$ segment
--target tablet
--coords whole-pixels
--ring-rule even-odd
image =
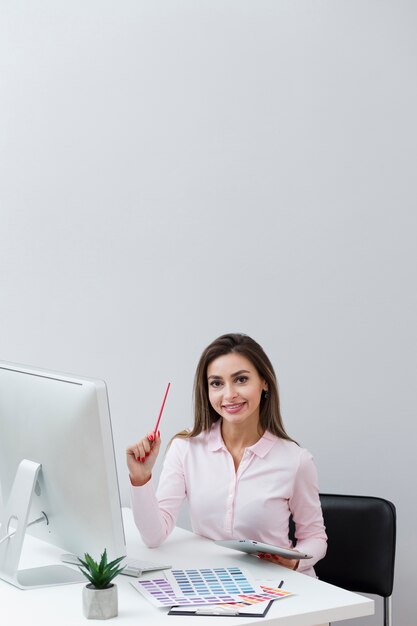
[[[245,539],[243,540],[216,540],[214,541],[217,545],[245,552],[251,554],[255,554],[262,553],[276,555],[289,559],[294,559],[296,560],[313,558],[312,556],[293,549],[282,548],[253,540]]]

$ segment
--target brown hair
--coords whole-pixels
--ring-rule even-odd
[[[194,409],[195,417],[192,430],[179,432],[176,437],[188,438],[197,436],[203,431],[209,430],[213,424],[221,418],[210,404],[208,393],[207,370],[209,364],[216,358],[233,352],[241,354],[249,360],[256,369],[260,377],[265,380],[268,386],[268,393],[261,396],[260,409],[260,426],[262,433],[267,430],[278,437],[288,440],[293,441],[286,432],[282,421],[277,380],[272,364],[261,346],[248,335],[232,333],[222,335],[208,345],[201,355],[196,371],[194,382]]]

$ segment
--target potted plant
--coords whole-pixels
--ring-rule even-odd
[[[80,562],[79,569],[90,582],[83,589],[83,612],[85,617],[89,619],[108,619],[117,616],[118,612],[118,601],[117,586],[111,582],[124,568],[117,565],[126,557],[120,557],[108,563],[107,552],[105,549],[98,563],[86,552],[83,559],[77,557]]]

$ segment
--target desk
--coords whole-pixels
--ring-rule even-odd
[[[260,623],[270,626],[313,626],[373,614],[375,605],[372,600],[245,554],[223,548],[184,529],[176,528],[173,533],[161,547],[153,549],[144,547],[133,521],[130,509],[123,509],[123,515],[129,556],[155,561],[171,563],[174,567],[183,568],[198,567],[239,566],[254,578],[274,581],[285,580],[284,588],[296,594],[273,603],[265,618],[230,617],[222,618],[198,616],[167,616],[167,609],[158,609],[142,597],[130,584],[132,578],[120,575],[116,580],[119,592],[119,615],[108,623],[124,626],[160,626],[213,626],[217,623],[227,626],[234,626]],[[82,612],[82,583],[34,590],[22,591],[0,580],[0,610],[1,622],[10,626],[27,623],[33,626],[84,626],[100,623],[84,619]],[[57,562],[62,551],[55,547],[28,536],[23,550],[21,568]]]

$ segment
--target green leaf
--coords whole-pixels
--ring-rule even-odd
[[[99,589],[107,587],[112,582],[113,578],[123,571],[124,567],[118,567],[119,563],[126,557],[122,556],[108,563],[107,552],[106,548],[101,555],[99,564],[86,552],[83,559],[77,557],[81,565],[78,566],[83,575],[90,581],[95,588]]]

